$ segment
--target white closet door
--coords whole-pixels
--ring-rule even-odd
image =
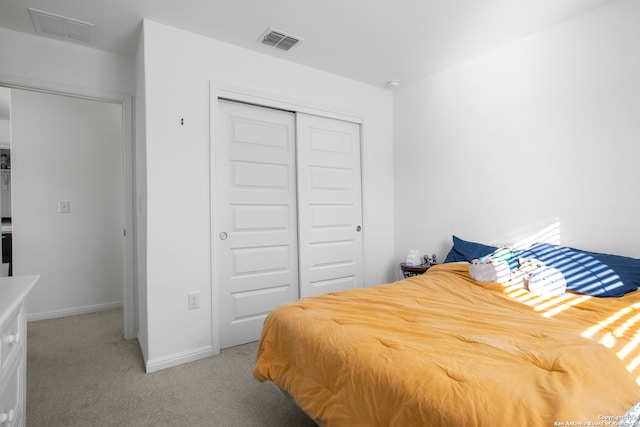
[[[298,299],[295,145],[295,117],[293,113],[228,101],[219,100],[218,105],[217,171],[218,211],[218,235],[213,237],[218,241],[221,319],[220,317],[221,344],[223,348],[257,340],[260,335],[264,318],[274,308],[280,304]]]
[[[297,155],[298,181],[300,297],[306,297],[363,286],[364,281],[362,231],[360,144],[360,128],[359,124],[311,115],[297,113]]]

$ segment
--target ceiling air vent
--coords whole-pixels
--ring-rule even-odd
[[[85,22],[57,15],[31,8],[29,9],[36,33],[55,38],[90,45],[95,44],[95,25],[90,23]]]
[[[269,28],[263,35],[260,39],[259,42],[263,44],[281,49],[287,51],[293,47],[300,41],[305,40],[301,38],[273,28]]]

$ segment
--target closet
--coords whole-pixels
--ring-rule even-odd
[[[216,271],[214,281],[218,287],[220,319],[220,343],[222,348],[257,340],[265,317],[276,306],[299,298],[363,286],[364,279],[363,258],[360,147],[360,124],[322,116],[219,99],[216,106],[215,173],[214,251]]]

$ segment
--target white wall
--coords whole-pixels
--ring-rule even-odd
[[[8,120],[0,119],[0,146],[9,146],[10,142],[10,120]]]
[[[122,105],[38,92],[12,89],[12,130],[13,258],[15,275],[39,274],[42,278],[29,296],[29,315],[31,319],[56,317],[122,306],[123,295],[123,184]],[[69,201],[70,205],[69,213],[59,213],[59,200]]]
[[[134,68],[134,58],[96,50],[91,48],[48,38],[30,35],[0,28],[0,84],[14,85],[51,90],[101,98],[119,100],[134,94],[135,87]],[[64,287],[59,290],[59,296],[71,296],[69,302],[73,301],[73,287]]]
[[[134,74],[134,62],[132,58],[54,39],[27,34],[0,28],[0,83],[8,83],[25,85],[31,87],[44,87],[50,89],[54,86],[58,90],[65,90],[71,93],[80,92],[84,94],[96,93],[101,96],[106,92],[133,94],[135,85]]]
[[[346,112],[357,112],[364,118],[363,167],[364,237],[367,278],[369,284],[384,283],[393,276],[392,244],[393,206],[390,202],[393,198],[392,175],[392,95],[384,90],[233,46],[146,20],[143,27],[144,44],[144,80],[137,85],[144,85],[145,96],[146,204],[147,231],[146,250],[146,284],[140,284],[146,289],[148,324],[147,368],[151,370],[177,363],[211,350],[211,297],[210,202],[209,134],[210,114],[209,82],[238,87]],[[186,294],[197,290],[201,295],[201,309],[188,311]],[[185,121],[184,127],[179,124],[182,117]]]
[[[395,253],[402,258],[410,248],[419,248],[428,253],[436,251],[442,260],[450,248],[452,234],[474,241],[514,243],[546,229],[555,242],[593,250],[640,257],[638,212],[640,208],[640,194],[636,186],[640,181],[640,102],[640,58],[638,54],[640,35],[640,1],[623,0],[522,40],[397,91],[394,104],[396,154],[395,161]]]
[[[139,143],[135,144],[135,187],[136,200],[135,205],[136,240],[137,244],[135,257],[136,261],[137,284],[136,303],[138,318],[138,329],[137,334],[144,360],[148,360],[148,328],[147,291],[147,281],[146,277],[147,259],[146,242],[147,238],[146,227],[146,154],[145,144],[146,138],[146,112],[144,99],[146,100],[144,78],[145,73],[144,62],[145,55],[144,48],[144,34],[140,34],[135,64],[135,79],[140,83],[136,85],[135,121],[135,140]]]

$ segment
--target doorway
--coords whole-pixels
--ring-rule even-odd
[[[10,102],[11,92],[9,88],[0,87],[0,208],[2,243],[0,246],[0,277],[12,276],[12,227],[11,220],[12,216],[11,209],[11,165],[10,161],[11,157],[10,146]]]
[[[127,157],[123,104],[73,95],[18,88],[11,88],[11,126],[13,242],[13,274],[41,274],[40,283],[29,298],[29,320],[33,320],[65,316],[119,307],[125,303],[125,320],[128,309],[126,302],[127,276],[132,264],[129,260],[128,240],[125,235],[128,222]],[[128,333],[125,321],[125,337],[132,338]]]

